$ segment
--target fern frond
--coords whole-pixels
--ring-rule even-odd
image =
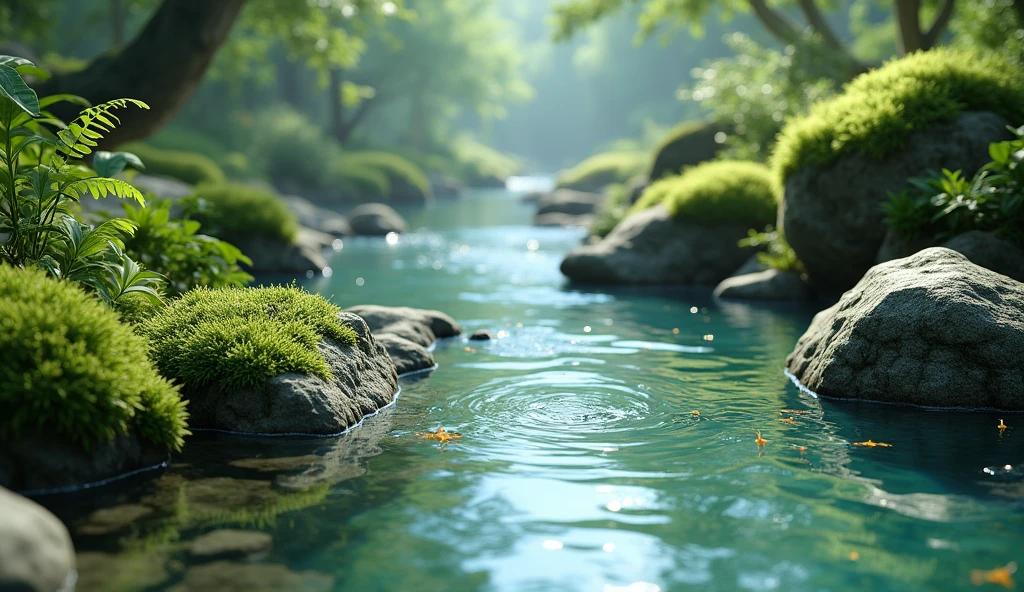
[[[83,110],[77,118],[68,124],[67,128],[58,132],[58,149],[68,160],[83,158],[92,152],[92,148],[97,147],[97,141],[119,124],[120,120],[112,111],[134,106],[144,109],[149,109],[148,105],[144,102],[132,99],[115,99]]]
[[[102,177],[92,177],[72,182],[64,187],[64,193],[78,201],[83,195],[90,194],[96,199],[102,198],[113,195],[121,199],[132,199],[142,206],[146,205],[143,194],[132,185],[122,180]]]

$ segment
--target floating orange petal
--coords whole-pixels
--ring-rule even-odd
[[[849,553],[849,559],[852,561],[858,561],[860,558],[859,552],[853,551]]]
[[[1001,432],[1009,427],[1004,423],[1003,418],[999,420],[998,428]]]
[[[1017,564],[1014,562],[1010,562],[1005,566],[989,570],[972,570],[970,575],[972,584],[979,586],[988,583],[1002,586],[1008,589],[1013,589],[1016,585],[1011,575],[1017,571]]]
[[[794,425],[796,422],[794,418],[793,417],[789,417],[789,418],[780,419],[780,421],[787,424]]]
[[[869,440],[862,442],[854,442],[853,445],[863,447],[875,447],[890,448],[893,446],[891,444],[882,442],[875,442],[869,439]]]
[[[764,446],[769,442],[765,440],[761,437],[761,433],[758,429],[757,434],[757,438],[755,442],[759,447]]]
[[[452,440],[459,439],[463,436],[455,432],[448,431],[442,426],[433,432],[421,433],[417,433],[417,435],[425,439],[433,439],[444,444]]]
[[[696,417],[700,417],[701,415],[700,411],[696,410],[694,410],[690,412],[691,415]]]

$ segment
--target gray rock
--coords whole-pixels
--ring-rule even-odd
[[[1019,245],[1007,239],[986,232],[976,231],[971,231],[957,236],[946,242],[943,246],[958,252],[975,264],[1024,283],[1024,249]]]
[[[84,535],[93,536],[115,533],[131,525],[140,519],[155,512],[152,507],[140,504],[123,504],[116,506],[96,510],[85,519],[74,525],[76,535],[80,536]]]
[[[540,227],[578,227],[589,228],[593,223],[595,216],[591,214],[575,215],[557,212],[553,212],[535,216],[534,225]]]
[[[781,272],[775,269],[768,269],[764,271],[732,276],[722,281],[715,289],[713,295],[716,298],[728,300],[778,301],[802,301],[810,298],[810,291],[799,274],[791,272]]]
[[[522,194],[521,201],[525,203],[536,203],[540,201],[546,194],[541,191],[533,191]]]
[[[436,363],[433,355],[426,347],[392,333],[381,333],[374,336],[378,342],[385,347],[399,375],[426,369],[433,368]]]
[[[54,592],[74,589],[75,576],[75,553],[68,531],[61,521],[40,505],[0,487],[0,590],[15,592]]]
[[[474,341],[486,341],[494,339],[494,335],[489,331],[481,329],[474,332],[469,338],[469,340]]]
[[[779,226],[784,229],[788,241],[805,265],[816,290],[831,295],[838,295],[852,287],[876,261],[887,231],[882,206],[890,192],[899,192],[907,187],[907,178],[924,175],[928,170],[961,169],[969,176],[989,161],[988,143],[1009,138],[1007,120],[988,112],[964,112],[957,120],[912,133],[904,146],[880,160],[856,154],[847,155],[825,168],[808,166],[786,178],[784,199],[779,212]]]
[[[626,190],[629,204],[635,204],[640,198],[650,184],[650,178],[646,175],[639,175],[634,177],[627,183]]]
[[[818,314],[787,360],[787,369],[809,389],[826,396],[938,407],[1024,409],[1024,303],[1024,284],[973,264],[957,252],[940,247],[927,249],[912,256],[874,266],[853,289],[844,294],[836,305]]]
[[[430,183],[435,197],[459,197],[465,191],[465,186],[460,180],[450,176],[442,175],[432,174],[427,176]]]
[[[345,236],[351,234],[351,229],[344,217],[336,212],[318,206],[306,199],[298,196],[286,196],[282,198],[289,208],[295,215],[302,226],[334,236]]]
[[[214,590],[225,592],[274,592],[284,590],[291,590],[307,592],[328,592],[334,587],[334,578],[328,575],[310,571],[295,572],[283,565],[275,564],[262,564],[222,561],[217,561],[188,569],[185,573],[183,581],[170,589],[171,592],[209,591]]]
[[[295,245],[287,245],[282,242],[257,238],[249,241],[239,242],[236,246],[253,261],[250,271],[255,274],[283,273],[288,274],[304,274],[309,271],[318,273],[328,265],[322,253],[323,248],[321,235],[301,231]]]
[[[732,274],[733,277],[757,273],[770,269],[769,267],[763,264],[757,255],[753,255],[738,269]]]
[[[370,236],[383,236],[391,232],[402,233],[407,230],[407,222],[392,208],[384,204],[376,203],[371,203],[358,206],[348,213],[348,219],[353,233],[357,235]]]
[[[626,217],[599,243],[580,247],[570,252],[561,264],[561,272],[572,280],[587,283],[626,284],[667,284],[714,285],[726,278],[750,257],[749,251],[738,246],[737,242],[747,234],[747,226],[740,224],[726,224],[706,225],[673,220],[662,205]]]
[[[219,529],[200,536],[191,542],[188,550],[193,557],[209,560],[214,559],[244,558],[254,555],[265,553],[271,549],[273,542],[272,536],[264,532],[232,529]]]
[[[144,443],[132,433],[114,439],[86,450],[78,446],[72,446],[56,440],[32,438],[21,438],[6,445],[0,455],[0,486],[22,491],[41,490],[76,486],[116,477],[137,469],[155,466],[169,459],[169,450],[158,449]]]
[[[558,189],[541,197],[537,203],[538,208],[537,215],[557,213],[577,216],[581,215],[594,214],[604,201],[604,195],[599,193],[590,193],[566,189]]]
[[[264,392],[253,392],[249,390],[221,391],[212,387],[182,392],[189,400],[190,426],[250,433],[281,434],[294,433],[327,435],[341,432],[357,424],[365,416],[391,404],[397,389],[397,372],[383,345],[376,342],[365,322],[356,315],[342,312],[339,316],[343,323],[355,330],[359,337],[356,346],[345,346],[330,339],[322,341],[319,347],[334,378],[329,381],[316,376],[288,373],[269,379]]]
[[[345,310],[364,319],[371,332],[376,336],[391,333],[425,347],[429,347],[437,339],[451,337],[461,334],[462,330],[458,323],[445,313],[435,310],[418,309],[406,307],[387,307],[375,305],[358,305]]]

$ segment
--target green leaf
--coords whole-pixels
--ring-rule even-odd
[[[86,99],[77,95],[63,93],[44,97],[39,101],[41,109],[45,109],[51,105],[61,102],[68,102],[82,106],[86,108],[91,107],[91,103]]]
[[[1010,142],[998,142],[989,144],[989,154],[993,161],[1000,164],[1005,164],[1009,161],[1012,150]]]
[[[9,66],[4,65],[0,65],[0,92],[10,100],[14,102],[20,109],[33,116],[38,116],[40,109],[38,98],[35,92],[25,84],[24,80],[18,72]]]
[[[25,58],[6,55],[0,55],[0,65],[15,68],[26,66],[34,66],[34,63]]]
[[[50,73],[43,69],[31,64],[27,64],[15,68],[18,73],[24,75],[33,76],[40,81],[45,81],[52,77]]]
[[[129,166],[138,170],[144,170],[145,168],[142,162],[135,154],[128,152],[117,152],[99,151],[94,154],[93,168],[100,177],[113,177]]]

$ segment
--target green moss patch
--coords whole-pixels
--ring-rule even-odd
[[[740,222],[753,227],[762,227],[775,221],[778,203],[778,194],[769,168],[758,163],[742,161],[715,161],[696,166],[686,170],[682,175],[664,178],[650,185],[633,208],[634,213],[663,203],[673,218],[705,223]]]
[[[132,143],[123,146],[119,149],[138,155],[145,166],[145,172],[149,174],[170,177],[194,185],[204,183],[223,183],[226,175],[213,159],[198,153],[162,149],[139,143]]]
[[[362,151],[360,152],[343,152],[340,158],[346,167],[355,167],[366,168],[379,171],[387,177],[390,185],[389,197],[399,200],[428,201],[433,197],[432,187],[425,173],[416,165],[399,155],[385,152],[373,151]]]
[[[151,341],[151,354],[161,373],[193,389],[214,385],[223,390],[245,389],[262,390],[268,379],[289,372],[332,378],[325,359],[318,349],[319,342],[328,337],[344,345],[356,345],[357,334],[338,319],[339,308],[318,295],[310,294],[294,286],[192,290],[160,311],[143,329]]]
[[[332,164],[328,174],[330,186],[338,191],[332,193],[340,197],[339,201],[361,201],[366,199],[379,200],[387,200],[391,190],[391,184],[387,175],[377,169],[369,168],[344,160],[338,160]]]
[[[649,156],[642,152],[611,152],[595,155],[585,160],[574,167],[558,174],[556,187],[591,192],[603,190],[606,186],[618,183],[625,183],[638,174],[643,173],[649,162]]]
[[[1024,76],[996,54],[982,54],[964,49],[941,48],[915,54],[893,61],[850,82],[839,97],[815,105],[807,116],[790,121],[780,134],[772,158],[773,169],[782,181],[806,166],[828,166],[844,154],[859,154],[879,159],[904,146],[907,136],[913,131],[953,120],[963,111],[988,111],[1001,115],[1016,124],[1024,121]]]
[[[0,443],[31,435],[43,438],[58,438],[77,446],[92,447],[134,430],[144,440],[155,445],[179,450],[186,434],[186,410],[176,387],[159,376],[146,356],[147,342],[118,320],[118,315],[68,282],[49,279],[44,273],[0,265],[0,419]]]
[[[273,192],[242,184],[221,183],[217,184],[206,184],[196,187],[194,194],[185,202],[189,210],[189,216],[201,223],[203,232],[235,244],[242,244],[254,238],[276,240],[292,245],[298,237],[299,227],[298,221],[282,199]]]

